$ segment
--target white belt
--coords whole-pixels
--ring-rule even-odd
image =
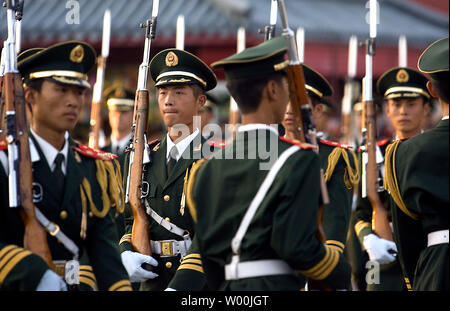
[[[162,257],[167,257],[176,256],[180,254],[182,259],[186,255],[187,251],[192,243],[189,235],[186,235],[184,240],[179,241],[175,240],[167,240],[155,241],[151,240],[151,249],[153,253],[158,254]]]
[[[225,265],[225,280],[237,280],[245,278],[260,277],[264,276],[277,275],[282,275],[293,274],[295,273],[289,266],[285,261],[277,259],[261,260],[250,261],[242,262],[238,262],[239,258],[236,261],[234,257],[230,264]]]
[[[438,244],[449,243],[449,231],[448,229],[446,230],[441,230],[432,232],[428,234],[428,240],[427,247]]]

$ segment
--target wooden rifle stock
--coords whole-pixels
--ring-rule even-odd
[[[374,102],[372,101],[365,101],[363,104],[363,122],[365,122],[367,131],[367,141],[366,145],[368,156],[366,171],[366,180],[367,196],[371,204],[373,212],[372,217],[372,230],[380,237],[387,240],[393,241],[393,235],[388,219],[387,212],[383,205],[378,193],[378,169],[376,161],[376,149],[377,145],[376,134],[376,122]]]
[[[145,135],[148,117],[149,97],[148,90],[138,90],[136,94],[135,112],[134,110],[136,126],[134,130],[133,144],[133,157],[130,170],[129,200],[132,210],[134,219],[133,222],[131,242],[135,250],[140,253],[151,256],[151,247],[149,233],[149,223],[143,202],[142,196],[143,176],[143,156],[146,151],[145,144]]]
[[[30,155],[26,114],[26,107],[25,103],[21,77],[18,73],[6,73],[4,77],[5,103],[7,112],[15,111],[15,115],[9,115],[8,118],[15,118],[15,127],[8,124],[8,135],[14,136],[18,146],[19,157],[18,170],[18,179],[17,181],[19,193],[18,193],[20,205],[19,212],[25,228],[24,235],[24,247],[34,253],[38,255],[52,268],[53,266],[51,255],[47,242],[47,236],[44,229],[36,218],[35,207],[33,203],[32,182],[32,167]],[[9,131],[15,131],[15,133],[9,133]]]

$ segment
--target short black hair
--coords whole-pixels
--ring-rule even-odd
[[[244,114],[253,112],[257,110],[259,106],[262,97],[262,93],[268,82],[272,80],[276,82],[277,84],[281,84],[282,80],[286,75],[284,72],[275,72],[262,76],[249,78],[235,79],[228,79],[226,85],[226,86],[232,97],[233,97],[242,113]]]
[[[39,92],[41,92],[42,87],[43,83],[46,79],[47,78],[37,78],[39,79],[34,79],[27,82],[26,85],[26,86],[31,88]]]

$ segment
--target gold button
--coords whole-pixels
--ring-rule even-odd
[[[91,212],[88,213],[89,217],[93,217],[93,213]]]
[[[166,262],[165,266],[166,264],[166,268],[170,269],[172,267],[172,263],[170,262]]]
[[[164,219],[168,222],[170,222],[170,218],[168,217],[167,217]]]
[[[166,200],[166,202],[170,200],[170,196],[169,195],[165,195],[163,198],[165,202]]]
[[[60,212],[60,218],[62,219],[66,219],[68,215],[67,211],[64,210]]]

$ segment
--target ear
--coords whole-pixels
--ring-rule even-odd
[[[199,95],[197,99],[198,107],[199,108],[200,108],[205,105],[207,99],[206,95],[202,94],[200,95]]]
[[[431,108],[431,102],[424,102],[424,114],[425,118],[427,116],[429,116]]]
[[[276,100],[278,97],[278,85],[274,80],[270,80],[266,85],[266,91],[268,99],[272,101]]]
[[[428,90],[432,97],[437,98],[439,97],[436,91],[434,90],[433,85],[431,81],[428,81],[426,85]]]
[[[31,105],[32,107],[34,104],[36,99],[37,91],[29,87],[25,87],[24,90],[24,95],[25,101]]]

